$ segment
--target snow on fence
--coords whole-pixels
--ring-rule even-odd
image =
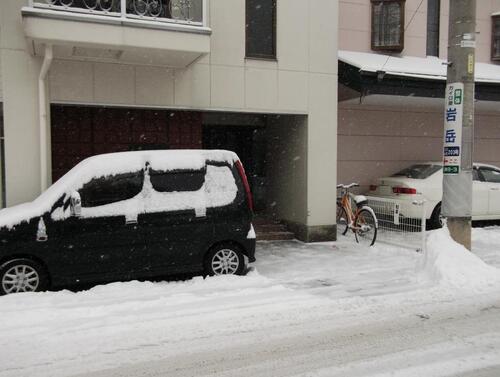
[[[385,243],[412,249],[420,252],[425,250],[426,218],[425,201],[409,201],[393,199],[373,197],[367,197],[369,206],[374,210],[378,220],[378,224],[377,243]]]

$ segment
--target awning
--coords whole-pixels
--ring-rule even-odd
[[[362,95],[377,94],[409,95],[427,97],[444,97],[447,69],[447,62],[436,57],[430,57],[422,58],[409,56],[399,57],[387,55],[340,50],[338,54],[339,70],[339,82],[358,92]],[[500,101],[500,66],[483,63],[476,63],[475,69],[476,87],[476,99],[494,101]]]

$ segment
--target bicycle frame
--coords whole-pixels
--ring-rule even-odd
[[[341,205],[344,209],[348,218],[348,226],[351,230],[355,231],[354,221],[360,210],[360,208],[357,208],[355,212],[353,210],[351,202],[351,195],[348,190],[349,189],[342,189],[341,194]]]
[[[355,183],[348,185],[337,185],[337,188],[341,188],[341,196],[337,206],[337,219],[340,219],[339,215],[343,212],[347,218],[345,219],[347,223],[343,231],[344,236],[349,229],[355,234],[356,242],[360,243],[360,239],[364,239],[367,232],[373,232],[373,237],[367,238],[366,239],[371,240],[370,247],[374,244],[377,236],[378,222],[375,214],[372,208],[366,205],[366,198],[362,196],[358,197],[349,192],[349,188],[354,187],[358,187],[359,185]],[[366,223],[366,219],[363,214],[365,212],[369,213],[367,217],[372,222],[372,226]],[[356,202],[356,211],[353,210],[352,199]]]

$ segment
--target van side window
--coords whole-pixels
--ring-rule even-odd
[[[79,191],[82,202],[82,207],[95,207],[113,203],[133,198],[140,193],[143,187],[144,175],[144,171],[122,174],[92,179],[92,180],[84,185]]]
[[[187,171],[186,170],[180,171],[159,171],[151,169],[149,172],[152,185],[154,190],[158,192],[174,192],[197,191],[201,189],[205,181],[205,176],[206,170],[192,171],[193,170]]]

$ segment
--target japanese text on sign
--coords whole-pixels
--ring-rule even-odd
[[[443,174],[460,174],[461,158],[462,121],[463,113],[463,97],[464,85],[460,83],[447,84],[446,95],[446,105],[444,117],[445,119],[444,139],[443,162]]]

